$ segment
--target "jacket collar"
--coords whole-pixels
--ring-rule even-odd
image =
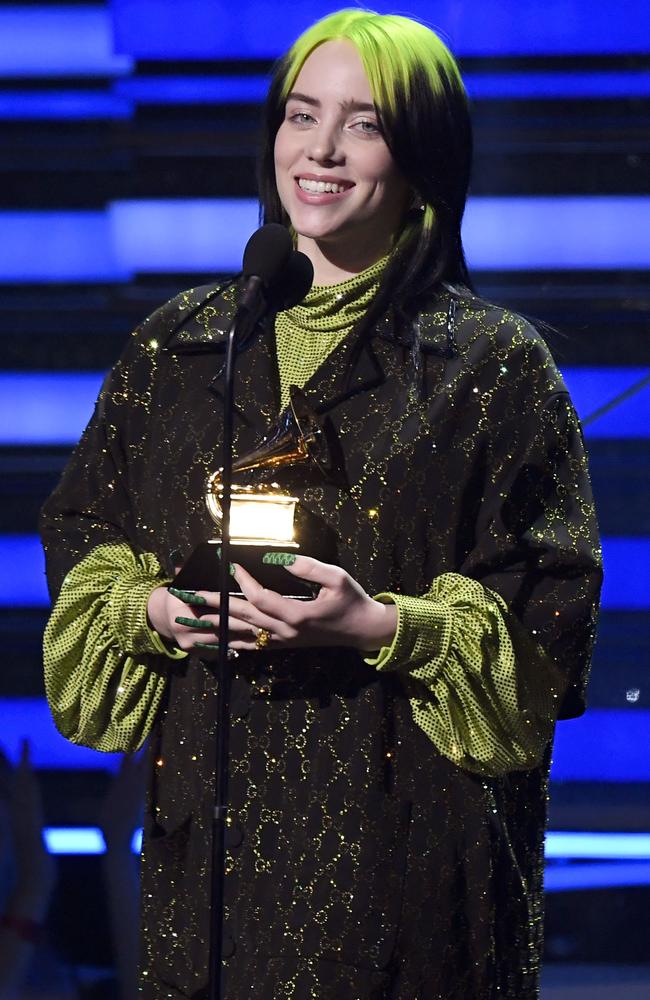
[[[457,297],[443,289],[430,306],[419,314],[410,332],[397,343],[387,316],[378,321],[372,335],[361,342],[353,336],[346,337],[305,385],[304,390],[308,400],[318,413],[326,414],[348,399],[382,385],[389,377],[394,364],[403,364],[404,350],[415,345],[424,353],[442,358],[453,357],[457,352],[455,334]],[[223,398],[223,383],[228,330],[235,314],[239,295],[239,284],[234,280],[222,285],[203,286],[181,297],[171,315],[163,349],[175,354],[213,354],[218,362],[208,389],[219,398]],[[237,367],[241,373],[243,358],[254,351],[255,364],[261,377],[256,379],[255,393],[239,394],[235,410],[239,420],[252,427],[268,424],[267,413],[278,413],[279,381],[273,334],[273,317],[269,316],[259,324],[256,333],[240,357]]]

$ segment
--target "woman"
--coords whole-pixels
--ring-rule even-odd
[[[315,286],[302,304],[263,324],[239,369],[235,448],[246,455],[274,421],[296,382],[336,432],[347,486],[331,484],[310,467],[284,474],[315,523],[336,536],[338,567],[298,555],[286,571],[322,584],[313,603],[294,602],[265,590],[240,566],[235,574],[247,601],[232,599],[229,624],[233,669],[230,805],[225,903],[225,995],[229,998],[531,998],[537,996],[542,927],[543,834],[550,747],[555,719],[581,713],[600,582],[599,548],[580,428],[567,392],[542,339],[524,320],[479,300],[470,290],[459,232],[469,178],[471,137],[465,93],[452,57],[433,32],[408,19],[352,10],[333,14],[306,31],[276,68],[267,103],[261,179],[264,219],[287,224],[315,267]],[[220,358],[239,288],[231,283],[225,290],[195,289],[165,305],[142,325],[104,385],[94,417],[42,517],[55,605],[45,638],[47,691],[57,723],[68,738],[107,750],[133,750],[151,732],[152,762],[144,848],[145,995],[188,997],[205,990],[215,694],[210,660],[217,641],[218,595],[168,590],[176,549],[185,556],[212,531],[202,500],[206,477],[219,465]]]

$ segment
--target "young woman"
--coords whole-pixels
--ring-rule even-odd
[[[346,486],[329,483],[311,466],[281,473],[315,523],[336,538],[337,566],[298,555],[286,571],[321,584],[317,599],[304,604],[263,589],[241,566],[235,573],[246,599],[232,599],[229,624],[233,671],[229,837],[225,897],[225,995],[229,998],[481,1000],[537,997],[542,933],[543,836],[550,748],[555,720],[581,713],[601,577],[596,527],[580,428],[566,389],[540,335],[522,318],[481,301],[470,290],[460,233],[470,171],[471,137],[466,96],[452,56],[433,32],[410,19],[352,10],[330,15],[303,34],[276,68],[267,104],[260,187],[265,221],[283,222],[314,265],[315,284],[303,303],[262,323],[237,377],[236,453],[244,456],[273,424],[296,383],[336,431]],[[151,733],[151,768],[143,863],[144,991],[150,997],[194,996],[206,989],[212,777],[216,682],[209,662],[217,643],[218,594],[169,591],[174,549],[186,556],[212,529],[203,501],[206,477],[219,465],[220,357],[239,291],[235,281],[223,289],[194,289],[166,304],[139,328],[103,387],[94,416],[42,518],[54,604],[45,639],[46,688],[57,724],[70,739],[106,750],[133,750]]]

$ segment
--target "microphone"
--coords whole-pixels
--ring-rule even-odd
[[[281,278],[293,251],[291,236],[288,230],[280,224],[267,224],[258,229],[250,238],[244,250],[243,263],[244,288],[238,304],[237,317],[238,339],[245,340],[268,307],[270,290]]]
[[[293,250],[279,279],[269,290],[269,306],[276,311],[288,309],[297,304],[303,299],[310,289],[313,282],[314,272],[311,260],[302,252]]]

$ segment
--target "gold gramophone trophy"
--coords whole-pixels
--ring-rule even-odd
[[[308,462],[328,481],[341,482],[333,463],[330,431],[309,406],[302,390],[295,386],[290,386],[290,404],[281,414],[277,423],[252,452],[233,462],[233,475],[261,470],[265,473],[258,482],[247,485],[231,484],[230,545],[231,560],[244,566],[264,587],[297,599],[312,599],[319,589],[287,573],[280,567],[262,563],[262,554],[270,549],[312,555],[330,562],[336,562],[336,548],[332,531],[299,506],[299,498],[288,493],[275,481],[269,481],[273,471]],[[191,590],[219,590],[220,537],[199,544],[173,581],[176,588]],[[222,523],[222,493],[221,470],[216,470],[207,480],[205,500],[210,517],[220,530]],[[236,596],[242,593],[231,575],[231,595]]]

